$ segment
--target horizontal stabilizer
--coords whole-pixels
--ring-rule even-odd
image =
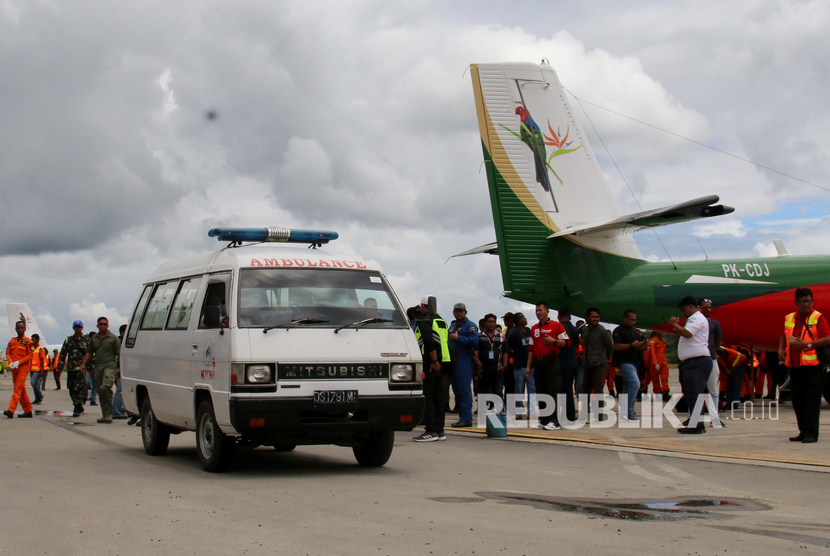
[[[486,244],[451,256],[450,258],[454,257],[470,255],[485,253],[493,255],[498,255],[498,246],[496,242]]]
[[[734,207],[714,204],[719,201],[718,195],[710,195],[667,207],[649,210],[624,216],[611,220],[569,227],[547,237],[552,238],[570,235],[587,236],[601,235],[605,236],[622,233],[630,233],[643,229],[716,216],[720,216],[734,212]]]

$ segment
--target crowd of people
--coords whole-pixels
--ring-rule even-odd
[[[561,429],[560,414],[575,422],[580,406],[575,395],[585,393],[592,402],[582,409],[588,412],[600,396],[609,395],[619,398],[620,422],[637,423],[636,401],[649,392],[665,401],[671,400],[666,342],[661,331],[652,331],[648,339],[636,326],[637,313],[629,309],[622,314],[622,324],[611,331],[602,326],[600,309],[588,308],[585,321],[573,322],[569,308],[559,308],[553,321],[547,302],[535,304],[536,323],[530,326],[524,313],[505,313],[501,327],[495,314],[487,314],[476,323],[469,319],[464,302],[453,305],[453,319],[448,323],[435,311],[435,299],[428,296],[408,312],[424,358],[425,431],[413,439],[417,442],[445,441],[444,425],[446,412],[459,414],[452,427],[472,427],[474,396],[491,393],[505,400],[506,394],[520,395],[518,419],[534,419],[536,428],[552,431]],[[711,317],[712,300],[684,297],[677,306],[683,317],[672,317],[665,325],[678,336],[677,351],[682,398],[676,407],[689,413],[678,433],[699,434],[706,432],[703,415],[708,414],[712,428],[725,427],[719,412],[754,396],[763,396],[766,384],[766,399],[776,399],[781,369],[789,373],[799,433],[789,440],[812,443],[818,439],[818,410],[821,399],[821,375],[825,367],[822,348],[830,345],[830,330],[823,316],[812,308],[812,292],[804,287],[795,291],[797,311],[787,315],[778,352],[754,352],[742,346],[723,346],[720,324]],[[539,393],[554,401],[553,411],[538,411]],[[454,395],[455,407],[450,409],[450,386]],[[588,415],[588,422],[603,418],[599,415]],[[555,407],[557,399],[564,400],[564,408]]]
[[[84,412],[84,405],[97,406],[100,399],[101,415],[97,422],[103,424],[112,423],[113,419],[125,419],[130,424],[138,424],[139,416],[127,413],[122,403],[119,361],[120,346],[127,326],[121,325],[119,337],[110,331],[107,317],[99,317],[96,322],[97,332],[83,333],[84,323],[77,319],[73,324],[73,334],[67,337],[59,351],[55,348],[51,354],[41,345],[39,335],[26,336],[26,322],[21,320],[15,323],[16,337],[10,340],[5,353],[4,366],[11,370],[13,378],[13,392],[8,409],[3,412],[7,418],[13,418],[19,404],[24,411],[17,418],[32,418],[33,406],[43,403],[48,373],[52,371],[57,391],[62,390],[61,377],[66,372],[66,387],[73,405],[73,417],[80,417]],[[31,401],[25,387],[27,377],[30,381],[35,398]]]
[[[446,412],[458,413],[454,428],[472,427],[474,394],[494,394],[503,400],[508,393],[520,396],[518,419],[535,419],[534,427],[552,432],[561,429],[560,413],[570,422],[576,421],[579,406],[574,395],[581,393],[590,395],[587,411],[606,390],[620,400],[620,422],[637,423],[636,400],[652,387],[652,393],[667,400],[671,397],[666,345],[660,332],[651,332],[649,340],[637,327],[636,311],[625,310],[621,325],[609,332],[601,323],[601,312],[595,307],[587,309],[586,320],[574,324],[568,307],[559,308],[554,321],[546,301],[535,304],[536,323],[530,326],[523,312],[503,314],[503,328],[494,313],[487,314],[476,323],[468,318],[466,305],[460,302],[453,305],[453,319],[448,323],[437,314],[435,298],[427,296],[407,312],[423,356],[423,388],[425,400],[425,432],[413,439],[418,442],[445,441],[444,425]],[[720,324],[710,317],[712,300],[684,297],[678,305],[684,320],[673,316],[666,325],[679,337],[677,348],[680,383],[688,417],[678,432],[696,435],[707,431],[702,417],[705,410],[713,427],[724,427],[718,413],[722,406],[731,407],[750,394],[753,382],[760,396],[766,381],[768,398],[774,398],[777,381],[773,379],[773,364],[788,370],[799,433],[789,440],[809,444],[818,440],[822,382],[830,354],[830,329],[824,316],[813,308],[813,293],[807,288],[795,289],[795,311],[786,316],[777,354],[754,354],[739,346],[722,346]],[[86,402],[94,406],[99,398],[102,416],[96,421],[105,425],[122,418],[135,425],[140,417],[126,412],[122,405],[119,354],[126,325],[121,325],[119,337],[110,332],[107,317],[97,318],[97,332],[84,334],[81,320],[73,322],[73,334],[66,338],[60,351],[47,352],[36,333],[27,338],[25,321],[15,322],[16,336],[9,341],[3,364],[13,373],[13,393],[5,416],[12,419],[19,404],[24,409],[18,418],[32,418],[33,405],[42,404],[48,373],[52,371],[57,390],[61,390],[61,376],[64,371],[75,418],[83,415]],[[536,405],[541,393],[555,405],[542,413]],[[35,396],[31,401],[25,387],[28,378]],[[449,408],[449,386],[454,393],[455,407]],[[564,408],[556,408],[556,399],[564,399]]]

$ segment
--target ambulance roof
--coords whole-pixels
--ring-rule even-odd
[[[336,268],[356,270],[378,270],[359,260],[350,259],[327,252],[321,249],[309,249],[307,246],[281,243],[256,243],[232,247],[227,247],[218,251],[189,256],[165,262],[157,268],[144,283],[151,283],[188,276],[192,276],[212,272],[242,268],[261,268],[265,267],[286,268]]]

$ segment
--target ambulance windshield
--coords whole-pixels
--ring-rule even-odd
[[[369,319],[364,328],[397,328],[407,326],[404,317],[393,295],[379,273],[375,271],[323,269],[254,268],[241,270],[238,310],[239,327],[340,327]]]

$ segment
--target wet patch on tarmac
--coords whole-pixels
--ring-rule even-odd
[[[75,426],[91,426],[91,423],[76,421],[72,411],[58,411],[37,410],[33,411],[35,416],[45,417],[57,422],[59,422],[64,425]]]
[[[446,503],[468,503],[483,502],[485,498],[467,497],[432,497],[434,498],[429,498],[429,500]]]
[[[530,494],[499,492],[476,492],[483,498],[513,504],[528,505],[540,509],[571,512],[589,516],[634,521],[678,521],[692,518],[701,519],[727,519],[729,512],[771,510],[771,506],[749,499],[699,496],[662,499],[626,499],[620,500],[567,498]]]

